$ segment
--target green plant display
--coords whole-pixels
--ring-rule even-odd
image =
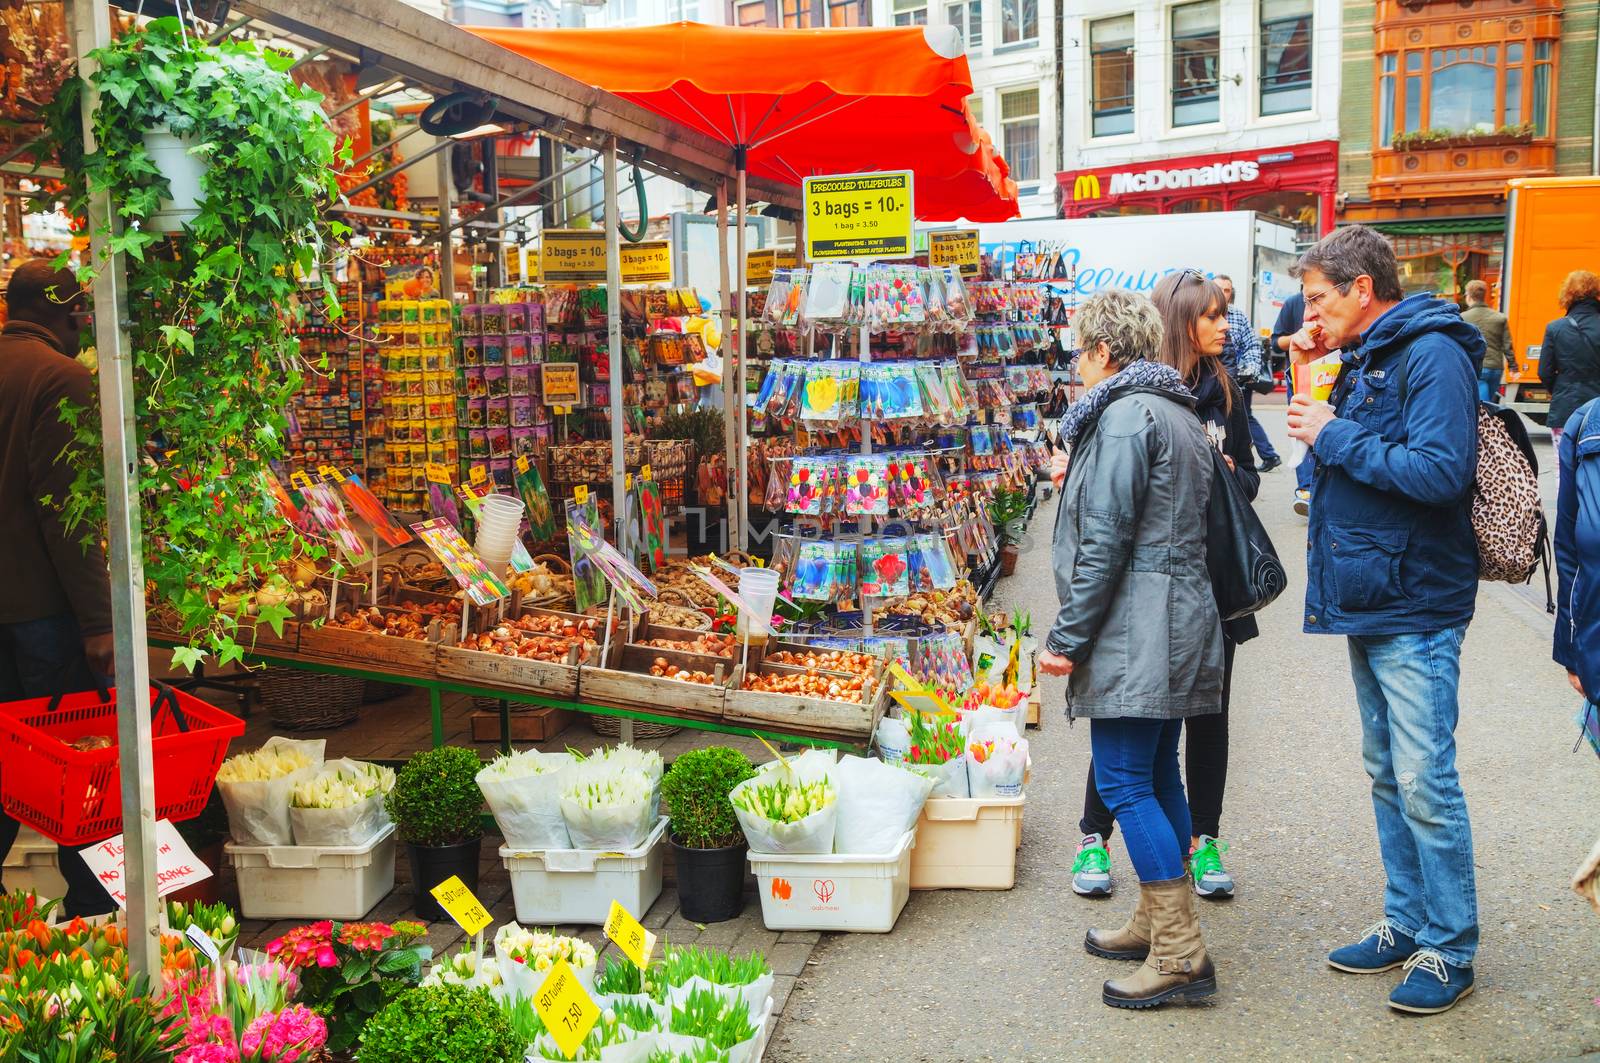
[[[276,516],[263,484],[271,462],[284,454],[286,404],[301,382],[301,362],[293,327],[303,316],[302,297],[321,298],[332,317],[340,312],[330,284],[306,288],[331,240],[349,231],[321,213],[337,196],[335,161],[349,159],[326,122],[319,93],[292,82],[290,56],[232,38],[212,45],[172,18],[161,18],[93,53],[99,104],[92,118],[97,150],[85,152],[80,114],[85,84],[70,79],[47,111],[45,135],[35,146],[41,158],[52,158],[65,170],[65,207],[72,216],[87,216],[90,196],[109,192],[119,216],[99,229],[109,253],[124,255],[135,433],[145,460],[136,471],[138,494],[144,501],[143,568],[156,603],[174,610],[188,642],[174,653],[174,663],[191,668],[209,656],[222,664],[239,660],[259,623],[279,631],[292,613],[282,602],[254,603],[255,588],[296,558],[325,556]],[[169,187],[145,146],[144,133],[168,130],[206,162],[198,213],[184,233],[171,239],[147,225]],[[68,408],[63,415],[75,427],[77,477],[69,498],[57,500],[69,525],[85,542],[103,536],[106,508],[98,411]],[[106,260],[85,262],[79,276],[87,282],[110,265]]]
[[[523,1058],[528,1046],[513,1029],[510,1019],[487,989],[442,985],[408,990],[397,996],[366,1025],[356,1057],[359,1063],[509,1063]]]
[[[756,1031],[750,1022],[748,1009],[743,1001],[720,995],[704,989],[697,989],[688,994],[683,1003],[672,1008],[670,1027],[672,1032],[705,1038],[711,1044],[724,1051],[755,1036]]]
[[[416,753],[400,770],[393,788],[385,799],[385,805],[403,841],[424,846],[445,846],[473,840],[481,836],[484,799],[475,778],[483,765],[476,752],[470,749],[448,746]]]
[[[1460,130],[1449,128],[1432,128],[1401,133],[1394,136],[1390,146],[1397,151],[1406,151],[1451,143],[1504,138],[1526,138],[1534,136],[1535,128],[1531,122],[1518,125],[1504,125],[1495,129],[1483,130],[1476,129]]]
[[[722,410],[710,408],[696,408],[681,412],[668,412],[647,432],[650,439],[687,439],[693,441],[697,462],[702,462],[714,455],[725,454],[724,417]]]
[[[740,986],[750,984],[770,972],[770,968],[762,953],[757,952],[736,956],[720,951],[703,949],[697,946],[677,947],[669,946],[653,969],[659,969],[660,975],[667,985],[680,986],[696,975],[715,984],[725,986]]]
[[[1001,488],[995,492],[993,499],[988,506],[988,511],[991,521],[1001,532],[1006,541],[1011,542],[1015,541],[1006,531],[1007,525],[1026,516],[1028,501],[1026,492],[1015,489]]]
[[[744,838],[728,794],[733,788],[754,775],[754,767],[745,755],[728,747],[713,746],[684,753],[676,759],[661,783],[661,792],[669,810],[671,831],[675,840],[685,848],[705,849],[722,848],[739,844]]]

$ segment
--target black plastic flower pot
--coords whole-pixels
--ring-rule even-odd
[[[680,905],[683,916],[692,922],[709,923],[731,920],[743,912],[746,855],[748,847],[745,843],[730,847],[711,849],[685,848],[669,837],[676,864]]]
[[[419,919],[430,922],[443,922],[450,918],[430,892],[434,887],[456,875],[475,894],[478,887],[482,837],[468,841],[444,846],[424,846],[407,842],[407,846],[415,895],[414,910]]]

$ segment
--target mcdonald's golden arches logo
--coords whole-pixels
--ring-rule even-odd
[[[1079,201],[1100,199],[1102,194],[1100,180],[1097,174],[1089,173],[1083,173],[1076,176],[1073,187],[1073,201]]]

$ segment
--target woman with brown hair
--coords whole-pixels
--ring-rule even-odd
[[[1227,300],[1219,286],[1195,269],[1169,274],[1156,287],[1151,298],[1162,315],[1163,337],[1158,360],[1174,368],[1196,399],[1195,412],[1210,439],[1222,452],[1248,498],[1254,500],[1260,485],[1243,397],[1220,359],[1228,335]],[[1218,839],[1228,763],[1228,712],[1235,646],[1259,634],[1255,619],[1249,616],[1222,623],[1225,661],[1221,706],[1219,714],[1190,717],[1185,724],[1185,780],[1192,820],[1189,869],[1197,895],[1214,899],[1232,897],[1235,884],[1220,860],[1227,847]],[[1073,889],[1083,896],[1107,895],[1110,891],[1108,840],[1114,820],[1097,789],[1091,763],[1080,827],[1083,835],[1074,868]]]
[[[1539,377],[1551,390],[1547,422],[1554,442],[1559,446],[1563,427],[1577,409],[1600,394],[1600,278],[1590,271],[1578,270],[1567,274],[1558,297],[1566,316],[1552,321],[1546,328],[1540,353]]]

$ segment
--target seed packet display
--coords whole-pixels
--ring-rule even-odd
[[[796,601],[843,601],[853,596],[855,583],[856,547],[851,543],[838,543],[822,540],[806,540],[799,545],[791,594]]]
[[[804,515],[816,516],[821,514],[823,492],[826,486],[825,467],[819,459],[807,457],[796,457],[790,463],[785,508],[788,512]]]
[[[906,556],[906,540],[902,538],[869,538],[860,545],[860,592],[863,597],[895,597],[909,594],[909,568]]]
[[[849,459],[846,464],[845,481],[844,514],[851,516],[878,516],[887,515],[889,510],[889,495],[886,484],[886,475],[889,462],[885,458],[873,456],[860,456]]]
[[[758,390],[750,405],[754,411],[765,412],[775,393],[786,368],[789,363],[784,360],[774,360],[769,365]]]
[[[592,555],[592,544],[588,538],[578,533],[582,527],[593,531],[600,523],[597,499],[592,495],[581,505],[571,498],[564,501],[569,533],[569,553],[573,574],[576,611],[583,612],[595,605],[604,603],[606,596],[606,581]]]
[[[926,586],[917,589],[949,590],[954,588],[958,580],[954,559],[951,554],[949,544],[944,536],[935,534],[922,534],[912,537],[912,547],[915,551]]]
[[[361,517],[368,522],[374,532],[389,546],[397,547],[409,542],[413,536],[396,522],[388,510],[363,482],[359,475],[353,472],[339,479],[339,486],[346,499]]]
[[[817,264],[809,273],[802,315],[804,321],[816,328],[823,329],[844,328],[847,324],[847,312],[852,266],[845,262],[823,262]]]
[[[519,456],[515,461],[514,479],[516,492],[524,501],[530,530],[535,542],[543,542],[553,538],[556,530],[553,510],[547,489],[538,468],[525,456]]]

